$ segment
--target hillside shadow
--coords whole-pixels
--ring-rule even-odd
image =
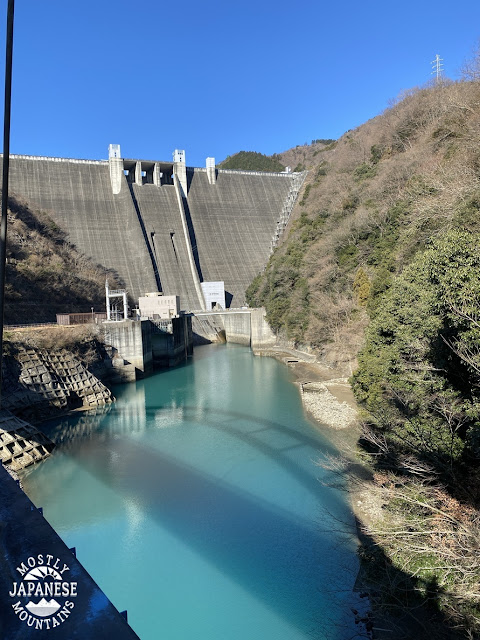
[[[446,592],[437,584],[436,579],[424,580],[412,576],[394,566],[391,560],[378,543],[365,532],[361,522],[357,521],[358,536],[361,544],[360,555],[362,563],[356,587],[360,591],[361,596],[369,599],[372,611],[368,617],[363,619],[367,631],[373,632],[373,638],[397,640],[466,640],[469,636],[458,629],[458,621],[448,617],[441,610],[440,599]]]

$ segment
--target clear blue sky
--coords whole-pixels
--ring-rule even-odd
[[[140,2],[128,0],[16,0],[11,153],[105,159],[109,142],[120,143],[123,157],[169,160],[175,148],[185,149],[187,165],[203,166],[207,155],[219,161],[240,150],[256,150],[268,155],[317,138],[335,138],[381,112],[400,91],[429,81],[432,61],[437,53],[444,59],[445,74],[454,80],[464,59],[470,55],[480,35],[480,1],[474,0],[427,2],[423,0],[343,2],[264,0],[185,0],[181,2]],[[6,0],[0,0],[1,101],[3,105],[3,61]]]

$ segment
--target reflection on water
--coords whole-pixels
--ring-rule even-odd
[[[254,358],[246,347],[213,346],[197,349],[193,363],[114,390],[118,401],[110,407],[49,424],[48,433],[58,444],[57,453],[23,478],[27,492],[68,544],[77,547],[79,558],[119,609],[129,608],[129,621],[142,639],[172,638],[289,640],[355,637],[351,592],[356,573],[355,545],[352,516],[342,494],[321,484],[329,478],[314,462],[330,447],[304,418],[297,388],[289,382],[287,370],[272,359]]]

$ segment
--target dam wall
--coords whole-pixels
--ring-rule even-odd
[[[155,291],[157,286],[150,258],[129,190],[125,186],[118,195],[113,196],[108,162],[82,161],[25,158],[13,156],[10,162],[10,193],[27,200],[29,205],[46,211],[57,224],[68,233],[68,239],[80,251],[97,263],[115,271],[124,283],[134,301],[146,291]]]
[[[132,188],[153,252],[158,271],[158,275],[160,282],[159,290],[166,295],[180,295],[181,309],[201,309],[203,305],[197,294],[196,287],[189,261],[188,250],[188,238],[184,232],[178,200],[174,185],[165,184],[158,187],[152,184],[138,185],[133,183]]]
[[[205,304],[199,284],[204,281],[225,281],[227,308],[245,305],[245,289],[266,264],[279,223],[285,219],[285,211],[297,195],[291,191],[300,174],[293,174],[229,171],[186,168],[184,163],[126,160],[116,156],[104,161],[18,156],[12,155],[10,163],[10,192],[34,207],[44,210],[68,235],[68,240],[87,256],[107,269],[112,269],[123,282],[133,304],[145,293],[159,290],[167,294],[180,295],[182,310],[204,310]]]

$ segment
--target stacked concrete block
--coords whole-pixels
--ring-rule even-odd
[[[0,459],[3,465],[7,466],[15,471],[23,469],[43,459],[49,455],[55,445],[37,428],[15,416],[7,410],[3,409],[0,412]]]
[[[49,352],[45,350],[27,349],[20,348],[14,357],[10,356],[5,359],[4,385],[2,402],[3,407],[25,417],[41,418],[51,413],[52,408],[62,411],[77,408],[88,408],[112,402],[112,393],[68,351]]]

